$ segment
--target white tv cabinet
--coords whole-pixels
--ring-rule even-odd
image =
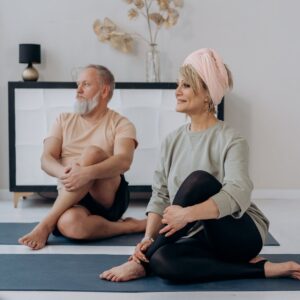
[[[14,206],[17,207],[19,198],[33,192],[48,192],[56,190],[56,179],[49,176],[40,169],[40,157],[42,152],[43,140],[54,121],[60,112],[72,111],[75,97],[76,86],[75,82],[9,82],[9,156],[10,178],[10,191],[14,192]],[[159,151],[160,143],[167,133],[186,122],[186,116],[175,112],[176,101],[175,96],[176,83],[150,83],[118,82],[112,99],[109,104],[111,108],[128,117],[136,125],[139,145],[135,152],[134,160],[131,169],[125,175],[130,185],[130,190],[134,192],[143,192],[151,190],[152,177]],[[223,101],[218,108],[218,117],[223,120]]]

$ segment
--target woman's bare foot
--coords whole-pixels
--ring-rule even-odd
[[[291,261],[279,263],[274,263],[267,261],[264,266],[265,270],[265,274],[266,278],[283,277],[289,277],[300,280],[300,266],[297,262]]]
[[[127,226],[126,227],[126,233],[136,233],[145,231],[146,227],[146,219],[140,220],[128,217],[123,220],[123,225]]]
[[[254,263],[254,264],[259,262],[263,260],[264,260],[266,259],[260,256],[256,256],[256,257],[252,259],[248,262],[253,263]]]
[[[105,271],[101,274],[99,276],[101,279],[116,282],[121,282],[128,281],[140,278],[146,276],[146,273],[144,267],[140,264],[137,263],[133,261],[129,261],[119,266],[113,268],[109,270]]]
[[[22,237],[18,240],[19,243],[29,247],[34,250],[38,250],[44,247],[45,246],[49,235],[52,231],[52,229],[45,225],[41,223],[40,223],[29,233]]]

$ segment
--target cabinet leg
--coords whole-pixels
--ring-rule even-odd
[[[18,206],[18,203],[20,199],[20,198],[27,199],[25,198],[33,194],[32,192],[15,192],[13,198],[14,209],[15,208],[19,207]]]

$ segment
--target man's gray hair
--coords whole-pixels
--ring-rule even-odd
[[[105,67],[101,65],[89,64],[91,65],[86,66],[85,69],[91,68],[96,70],[99,76],[100,82],[100,83],[104,82],[104,84],[109,86],[110,88],[110,89],[108,97],[109,101],[112,98],[115,86],[115,80],[113,75],[110,70]]]

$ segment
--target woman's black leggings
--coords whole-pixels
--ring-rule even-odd
[[[248,263],[251,259],[258,255],[262,247],[262,240],[259,232],[253,220],[245,213],[241,218],[236,219],[231,216],[227,216],[219,219],[207,220],[202,221],[203,225],[203,229],[193,237],[181,239],[195,223],[190,223],[168,238],[160,234],[146,252],[146,256],[149,260],[150,271],[163,278],[179,282],[198,282],[242,278],[260,278],[264,277],[264,262],[254,263]],[[205,201],[212,196],[220,191],[222,185],[211,175],[204,171],[195,171],[187,177],[180,187],[174,199],[173,204],[185,207],[194,205]]]

